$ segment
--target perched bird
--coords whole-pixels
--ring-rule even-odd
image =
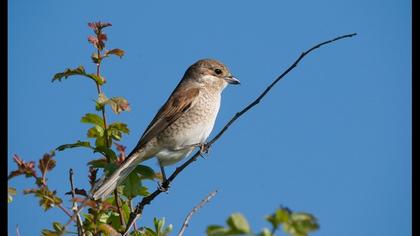
[[[212,130],[219,110],[221,99],[221,93],[228,84],[240,84],[239,80],[232,76],[227,67],[218,61],[211,59],[203,59],[198,61],[189,67],[181,80],[166,102],[160,109],[143,134],[135,148],[127,157],[121,165],[108,177],[101,180],[95,185],[91,193],[91,198],[96,199],[103,199],[113,192],[116,187],[131,173],[138,164],[153,157],[157,157],[159,165],[161,169],[164,180],[166,179],[164,170],[164,166],[174,164],[181,160],[191,153],[198,144],[204,144]]]

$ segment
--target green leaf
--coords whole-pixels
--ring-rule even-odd
[[[115,123],[110,124],[108,128],[110,130],[117,130],[127,134],[129,133],[129,128],[128,130],[127,124],[119,122],[115,122]]]
[[[62,225],[58,222],[53,222],[53,228],[57,231],[63,231],[64,229],[63,225]]]
[[[273,236],[273,235],[269,229],[265,228],[264,228],[261,233],[258,234],[258,236]]]
[[[116,140],[120,140],[122,135],[122,133],[129,133],[129,130],[126,124],[118,122],[117,122],[110,124],[108,127],[108,132],[111,138],[115,139]]]
[[[146,228],[147,231],[149,231],[150,235],[163,236],[167,236],[171,232],[173,228],[172,224],[170,224],[166,227],[164,227],[165,223],[165,218],[160,219],[156,218],[154,218],[153,223],[154,223],[155,231],[156,233],[153,232],[153,230]],[[147,233],[146,235],[148,235]]]
[[[207,227],[206,232],[207,236],[227,236],[228,234],[228,229],[226,229],[222,226],[216,225],[211,225]]]
[[[106,82],[105,78],[101,76],[99,76],[95,74],[86,74],[86,76],[90,78],[96,82],[97,84],[102,85]]]
[[[12,187],[8,187],[8,203],[11,203],[13,200],[13,196],[16,195],[16,189]]]
[[[91,143],[83,141],[78,140],[76,143],[72,144],[65,144],[60,146],[56,148],[56,150],[61,151],[62,151],[69,148],[84,147],[86,147],[92,149],[94,148],[89,144]]]
[[[272,224],[273,228],[277,229],[279,226],[280,225],[284,223],[289,221],[290,212],[291,211],[286,208],[279,208],[281,209],[277,209],[275,213],[271,215],[266,217],[266,220],[270,222]]]
[[[107,148],[107,145],[105,137],[98,137],[95,141],[95,146],[98,148]]]
[[[105,79],[96,75],[97,74],[87,74],[83,66],[80,66],[75,69],[71,69],[69,68],[67,69],[63,72],[55,74],[52,80],[52,82],[57,81],[55,80],[61,81],[63,78],[66,79],[70,76],[73,76],[78,75],[83,76],[89,78],[93,80],[100,85],[104,84],[105,83]]]
[[[109,159],[113,161],[117,159],[117,155],[116,154],[112,149],[108,148],[105,146],[97,146],[94,151],[94,152],[98,152],[105,156],[106,157],[111,158]]]
[[[246,219],[242,214],[238,213],[234,213],[228,218],[227,223],[230,228],[239,233],[246,233],[244,234],[250,233],[250,227]]]
[[[78,75],[86,76],[86,74],[85,70],[83,66],[80,66],[75,69],[71,69],[69,68],[67,69],[63,72],[55,74],[52,80],[53,83],[56,80],[61,81],[62,78],[67,79],[69,76]]]
[[[291,235],[296,236],[305,236],[309,234],[309,233],[318,229],[319,229],[319,225],[316,218],[311,214],[307,213],[299,212],[295,212],[297,213],[292,213],[290,216],[290,220],[283,225],[283,230]]]
[[[84,123],[89,123],[100,126],[100,127],[104,128],[104,122],[102,118],[98,115],[90,113],[86,113],[81,119],[81,122]]]
[[[43,236],[58,236],[65,235],[66,232],[64,226],[62,225],[58,222],[53,222],[53,225],[54,231],[49,230],[45,229],[41,232]]]
[[[120,216],[118,212],[113,211],[110,215],[107,222],[106,223],[111,225],[114,229],[120,230],[124,230],[125,229],[125,225],[121,225],[120,220]],[[130,209],[128,205],[128,201],[125,201],[121,198],[120,197],[121,203],[120,205],[121,207],[123,217],[125,220],[127,223],[130,215]],[[114,206],[116,205],[115,199],[116,198],[112,197],[106,200],[107,203]]]
[[[104,235],[109,236],[117,236],[122,235],[116,231],[111,225],[107,224],[100,224],[98,227],[98,231],[104,233]]]
[[[39,201],[39,205],[46,211],[53,207],[54,207],[62,203],[62,199],[56,196],[56,191],[50,191],[47,186],[44,186],[38,189],[32,189],[26,190],[25,189],[24,194],[33,194],[40,199]]]
[[[104,171],[107,177],[111,175],[118,167],[115,163],[109,163],[104,167]]]
[[[116,48],[118,49],[113,49],[105,52],[104,57],[108,57],[110,55],[115,55],[120,57],[121,59],[122,57],[123,56],[125,52],[123,50]]]
[[[104,158],[99,158],[101,159],[97,159],[89,161],[88,164],[89,165],[94,168],[104,168],[106,167],[108,163],[106,159]]]
[[[128,176],[123,182],[122,185],[124,186],[123,190],[123,194],[129,199],[132,199],[139,195],[140,195],[142,186],[141,181],[139,177],[136,172],[132,171]]]
[[[87,137],[90,138],[100,138],[104,136],[104,134],[105,130],[101,127],[99,125],[95,125],[95,126],[89,129],[87,133]]]
[[[134,172],[136,172],[140,174],[141,175],[140,178],[143,179],[149,179],[153,180],[155,178],[156,174],[153,169],[147,166],[143,165],[139,165],[135,168]]]

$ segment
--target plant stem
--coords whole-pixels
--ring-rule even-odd
[[[79,213],[78,212],[78,207],[77,202],[73,199],[75,199],[75,190],[73,180],[73,169],[70,168],[69,173],[69,177],[71,190],[71,194],[73,202],[73,206],[72,208],[75,215],[76,213],[77,217],[77,226],[78,236],[85,236],[81,218]]]
[[[57,207],[60,209],[70,217],[72,217],[73,216],[71,212],[70,212],[65,208],[64,208],[62,204],[58,204]]]
[[[107,148],[111,149],[111,145],[109,141],[108,134],[108,130],[106,117],[106,113],[105,106],[102,106],[101,110],[103,122],[104,122],[104,129],[105,141]],[[114,196],[117,208],[119,213],[119,217],[121,225],[125,225],[125,221],[123,216],[117,189],[115,189],[114,192]],[[101,52],[98,48],[97,52],[98,56],[98,63],[96,63],[97,67],[96,68],[96,75],[101,79],[100,74],[101,56]],[[98,95],[102,93],[102,88],[100,84],[96,83],[97,87]],[[110,157],[106,156],[107,162],[110,163],[111,161]]]
[[[134,210],[132,204],[132,199],[129,199],[129,204],[130,212],[134,212],[132,211]],[[137,227],[136,222],[134,222],[133,227],[135,231],[137,231]]]

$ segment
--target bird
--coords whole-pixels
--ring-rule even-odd
[[[228,84],[240,84],[240,81],[232,75],[227,66],[215,59],[201,59],[192,64],[185,72],[182,78],[167,100],[157,113],[145,130],[137,144],[128,156],[120,165],[109,177],[105,177],[98,181],[92,189],[90,196],[93,200],[103,199],[113,192],[135,168],[138,164],[151,158],[156,157],[161,170],[163,180],[166,180],[164,167],[175,164],[183,159],[187,156],[199,145],[203,145],[213,129],[219,110],[221,101],[221,94]]]

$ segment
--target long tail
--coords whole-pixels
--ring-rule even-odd
[[[131,156],[127,157],[126,161],[121,164],[112,174],[112,175],[106,178],[104,177],[95,184],[91,193],[91,196],[94,200],[103,199],[112,193],[118,185],[122,183],[125,179],[135,168],[138,164],[146,159],[144,154],[145,154],[143,150],[139,150],[139,151],[132,154]]]

